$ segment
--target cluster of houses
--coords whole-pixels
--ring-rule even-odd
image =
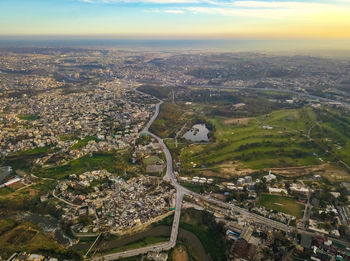
[[[156,177],[142,176],[130,179],[126,181],[104,170],[100,171],[87,172],[80,175],[71,175],[69,180],[62,181],[57,186],[54,193],[58,198],[66,203],[63,209],[64,213],[61,218],[66,222],[74,222],[74,231],[78,233],[96,233],[107,229],[113,233],[117,233],[130,228],[147,223],[152,219],[169,212],[170,208],[175,206],[175,190]],[[89,217],[91,221],[88,225],[80,223],[81,216]]]
[[[260,207],[253,207],[251,210],[251,212],[270,218],[270,219],[278,221],[289,225],[291,221],[295,220],[297,219],[293,216],[285,213],[279,212],[274,211],[266,208],[262,206],[258,206]]]
[[[191,182],[195,184],[213,184],[214,180],[214,179],[211,178],[199,177],[196,176],[192,178],[192,179],[188,177],[180,177],[179,180],[185,182]]]
[[[46,92],[39,96],[0,100],[0,110],[6,108],[6,113],[0,114],[0,156],[4,157],[17,152],[30,150],[35,148],[48,146],[55,147],[69,158],[75,158],[97,150],[105,150],[125,148],[134,142],[144,124],[154,109],[154,105],[139,101],[150,98],[136,92],[130,92],[128,88],[117,83],[102,83],[92,91],[79,92],[64,96],[59,90]],[[95,137],[98,142],[89,144],[85,149],[74,149],[74,144],[79,140],[89,136]],[[46,160],[38,159],[38,163],[43,164]],[[73,135],[72,139],[63,137]]]
[[[15,253],[11,255],[11,257],[6,261],[58,261],[58,259],[53,257],[48,257],[40,254],[32,253],[22,252],[20,253]],[[0,259],[1,261],[1,257],[0,255]]]
[[[302,232],[299,244],[297,246],[297,250],[301,251],[306,250],[310,251],[311,255],[310,260],[318,261],[327,260],[337,260],[341,261],[350,259],[350,248],[343,244],[343,243],[325,236],[317,235],[313,236],[309,234],[303,233]]]

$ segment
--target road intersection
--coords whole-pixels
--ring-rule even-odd
[[[155,112],[145,127],[140,133],[149,135],[156,139],[161,146],[165,155],[167,164],[166,173],[163,179],[171,183],[175,188],[177,192],[175,212],[169,241],[140,248],[106,255],[101,257],[95,258],[92,260],[112,260],[145,254],[151,251],[154,252],[158,252],[170,250],[171,248],[175,247],[177,238],[179,225],[180,221],[182,202],[184,196],[190,196],[215,205],[220,207],[224,210],[222,214],[233,217],[239,215],[243,216],[248,221],[263,225],[289,233],[293,231],[314,235],[314,233],[293,227],[288,225],[253,213],[248,210],[229,203],[222,202],[211,197],[202,195],[189,190],[178,183],[173,171],[173,162],[171,154],[163,139],[148,130],[159,114],[160,106],[163,102],[160,99],[156,106]]]

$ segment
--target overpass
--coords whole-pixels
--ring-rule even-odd
[[[149,252],[158,252],[170,250],[171,248],[175,247],[178,234],[178,231],[181,213],[182,202],[184,195],[191,196],[221,207],[222,208],[227,210],[227,215],[235,216],[236,212],[253,222],[265,225],[288,233],[294,230],[296,228],[286,224],[252,213],[245,209],[234,205],[217,200],[208,196],[204,196],[189,190],[181,186],[177,181],[173,172],[172,157],[170,152],[163,139],[148,130],[158,116],[160,109],[160,105],[164,102],[154,97],[160,102],[156,104],[155,112],[149,121],[141,132],[155,138],[161,146],[165,155],[167,164],[166,173],[163,179],[171,183],[175,188],[177,192],[175,213],[170,237],[169,241],[140,248],[106,255],[101,257],[93,258],[93,260],[112,260],[145,254]],[[297,230],[300,233],[306,233],[312,235],[316,234],[311,232],[299,229]],[[234,88],[237,89],[257,89],[255,88]],[[314,96],[303,94],[310,98],[314,98]],[[343,103],[342,105],[349,108],[347,103]],[[285,91],[290,93],[301,94],[291,91]],[[329,101],[329,99],[322,98],[322,100]],[[229,212],[231,211],[235,212],[232,214]],[[137,90],[136,91],[143,94],[143,93]]]

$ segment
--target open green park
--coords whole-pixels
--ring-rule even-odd
[[[128,172],[131,176],[136,172],[138,172],[138,166],[132,165],[129,161],[130,156],[127,151],[96,152],[90,155],[86,155],[76,159],[74,159],[64,164],[48,167],[35,167],[32,161],[39,157],[47,155],[55,150],[53,147],[46,147],[38,148],[31,150],[19,152],[8,156],[5,160],[6,164],[13,166],[14,170],[21,169],[30,172],[39,177],[57,179],[61,179],[73,174],[80,174],[87,171],[105,169],[111,173],[122,174]]]
[[[262,194],[259,199],[259,204],[269,209],[275,210],[279,212],[281,212],[292,215],[299,219],[302,217],[302,214],[305,207],[303,204],[297,202],[294,198],[285,196],[274,195],[270,194]]]
[[[298,166],[311,166],[324,164],[328,162],[337,162],[341,160],[350,164],[350,131],[350,116],[334,109],[323,107],[319,109],[308,107],[304,107],[297,109],[287,109],[274,111],[268,114],[242,119],[222,117],[213,117],[208,120],[215,126],[215,142],[207,144],[192,144],[182,149],[179,156],[181,161],[184,174],[195,175],[204,171],[214,173],[220,173],[224,168],[241,169],[262,170],[272,168],[280,168]]]
[[[64,165],[46,168],[42,168],[35,171],[35,174],[40,177],[53,178],[64,178],[71,174],[80,174],[85,172],[94,170],[105,169],[111,173],[122,174],[128,171],[131,173],[137,170],[129,164],[128,159],[128,155],[123,153],[113,152],[96,152],[91,155],[87,155],[77,159],[71,161]]]

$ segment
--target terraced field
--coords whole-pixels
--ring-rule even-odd
[[[12,253],[16,252],[25,251],[32,253],[37,253],[62,257],[69,251],[66,250],[53,240],[45,235],[34,226],[30,223],[26,222],[22,223],[12,220],[0,219],[0,252],[3,257],[9,257]]]

